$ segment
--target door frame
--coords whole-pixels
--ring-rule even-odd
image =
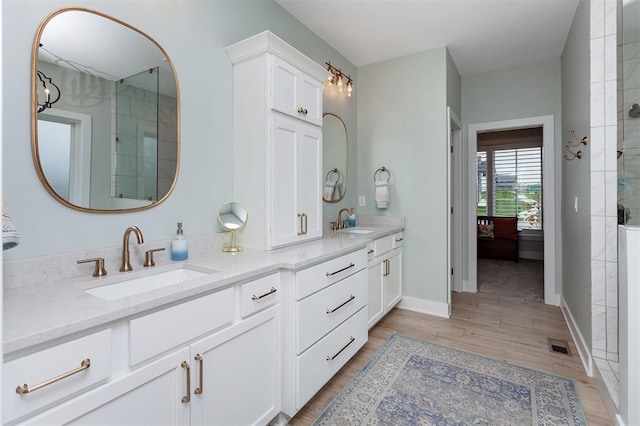
[[[511,130],[534,127],[542,127],[543,131],[543,207],[544,263],[544,300],[545,304],[560,306],[560,296],[559,291],[556,287],[556,256],[555,237],[557,233],[556,208],[555,204],[556,192],[556,170],[554,142],[554,115],[541,116],[473,124],[468,125],[468,154],[467,209],[468,213],[467,224],[468,235],[467,270],[467,280],[463,285],[464,291],[471,292],[477,292],[477,207],[476,191],[477,169],[477,133]]]
[[[462,134],[462,121],[451,108],[447,106],[447,117],[448,129],[447,133],[448,153],[448,186],[447,190],[448,196],[448,204],[447,208],[448,216],[447,227],[448,237],[447,302],[450,316],[452,303],[451,296],[452,291],[463,292],[462,276],[463,272],[463,208],[463,157]]]

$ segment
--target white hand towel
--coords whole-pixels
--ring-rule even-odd
[[[10,216],[5,202],[3,204],[2,226],[3,242],[3,251],[13,247],[17,246],[19,242],[19,234]]]
[[[332,181],[327,180],[325,183],[323,190],[323,199],[327,201],[331,201],[334,199],[334,195],[336,187],[337,181],[332,182]]]
[[[384,209],[388,207],[389,202],[390,198],[388,181],[384,180],[384,181],[375,180],[375,201],[377,209]]]

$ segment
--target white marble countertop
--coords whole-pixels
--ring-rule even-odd
[[[398,232],[403,229],[403,225],[383,225],[359,224],[358,228],[365,228],[374,231],[366,234],[348,233],[344,231],[330,231],[321,239],[280,249],[269,251],[248,249],[236,254],[223,253],[219,251],[192,255],[186,262],[179,263],[173,262],[148,269],[139,269],[126,273],[127,279],[151,275],[178,267],[185,263],[191,266],[219,271],[211,275],[112,301],[106,301],[86,293],[85,289],[122,281],[125,275],[117,272],[102,278],[81,277],[23,286],[14,286],[4,289],[4,308],[3,351],[5,355],[24,351],[29,348],[42,345],[63,337],[94,328],[165,305],[174,304],[233,284],[251,280],[283,269],[298,270],[365,247],[371,240]]]

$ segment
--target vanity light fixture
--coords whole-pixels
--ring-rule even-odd
[[[326,62],[327,69],[331,74],[328,79],[330,85],[338,87],[339,92],[346,92],[347,96],[351,97],[353,93],[353,79],[348,75],[342,72],[342,70],[331,65],[330,62]]]
[[[40,104],[40,97],[38,97],[38,108],[37,112],[39,113],[50,107],[60,99],[60,90],[57,85],[52,82],[51,78],[47,77],[43,72],[38,70],[37,72],[37,76],[40,84],[44,90],[44,101]]]
[[[570,161],[576,158],[581,159],[582,157],[582,151],[578,150],[576,153],[571,150],[572,147],[578,147],[581,145],[587,145],[588,138],[589,137],[585,136],[581,138],[578,138],[574,130],[571,130],[571,140],[569,140],[565,146],[565,150],[567,151],[569,155],[565,154],[564,153],[563,158]]]

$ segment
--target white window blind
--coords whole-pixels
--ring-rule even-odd
[[[478,215],[502,216],[507,217],[518,216],[518,229],[542,229],[542,146],[519,148],[500,146],[489,146],[480,149],[477,154],[478,170]]]

